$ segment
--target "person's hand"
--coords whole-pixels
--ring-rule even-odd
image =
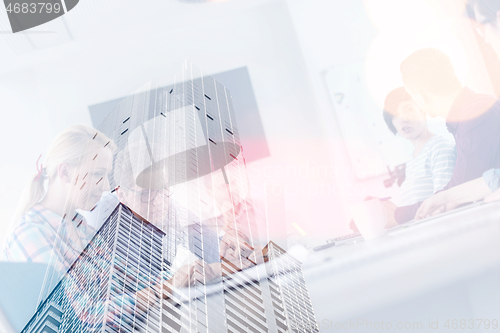
[[[487,202],[500,201],[500,189],[497,190],[491,194],[485,197],[484,201]]]
[[[432,196],[424,201],[421,205],[417,211],[415,216],[415,220],[418,220],[432,216],[454,209],[459,205],[455,200],[450,200],[448,191],[443,191],[438,193],[437,193]]]

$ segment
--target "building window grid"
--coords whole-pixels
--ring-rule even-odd
[[[261,332],[266,332],[268,331],[263,331],[259,328],[253,327],[249,325],[245,327],[246,326],[243,326],[241,322],[239,322],[236,316],[229,313],[227,313],[227,324],[240,329],[240,332],[249,332],[249,331],[258,333]],[[239,318],[242,320],[244,319]]]
[[[152,249],[153,251],[153,246],[154,242],[143,241],[148,238],[141,235],[143,237],[136,237],[140,244],[140,249],[139,253],[143,259],[145,254],[147,259],[151,259],[146,261],[150,262],[150,266],[148,267],[139,263],[139,269],[142,273],[147,275],[149,278],[148,284],[151,284],[151,273],[159,274],[160,268],[157,264],[155,270],[152,269],[151,265],[154,261],[151,255]],[[139,300],[143,304],[149,308],[151,304],[151,299],[149,299],[149,304],[145,304]],[[149,311],[144,318],[149,323]],[[147,230],[152,234],[154,230]],[[157,312],[159,313],[159,307],[156,308]],[[139,283],[139,278],[137,281],[137,286]],[[142,228],[142,231],[145,232],[144,228]],[[162,258],[156,257],[157,260]],[[135,228],[137,232],[140,231]],[[143,240],[141,241],[138,240]],[[154,288],[157,289],[159,288]],[[153,319],[154,320],[154,316]]]
[[[252,309],[256,312],[258,313],[265,314],[265,310],[264,307],[259,305],[259,304],[248,301],[240,296],[233,293],[225,293],[225,298],[226,298],[230,301],[240,304],[244,304],[248,307]]]
[[[284,275],[278,275],[276,274],[268,280],[271,281],[270,285],[279,285],[286,303],[289,303],[289,317],[297,328],[305,327],[306,323],[315,322],[315,318],[313,313],[311,314],[312,307],[310,301],[307,297],[309,295],[303,278],[300,273],[301,266],[299,262],[292,260],[283,260],[281,263],[275,266],[276,271],[279,271],[287,266],[293,268],[292,274]],[[296,305],[300,303],[300,307]]]
[[[260,312],[251,305],[252,304],[246,303],[239,303],[237,302],[233,299],[227,298],[225,301],[226,307],[229,306],[234,308],[238,308],[242,307],[246,311],[248,311],[258,318],[263,322],[265,323],[267,321],[264,313]]]
[[[246,296],[250,296],[253,300],[257,301],[262,304],[263,304],[263,300],[261,296],[255,293],[253,292],[255,291],[250,291],[250,289],[246,288],[238,288],[238,285],[234,283],[234,282],[230,280],[226,280],[226,281],[224,284],[224,286],[228,285],[227,286],[228,289],[235,288],[237,288],[240,292]]]
[[[234,297],[242,302],[246,304],[250,304],[255,308],[257,308],[260,312],[264,312],[264,303],[262,299],[262,298],[257,297],[257,299],[249,297],[243,291],[246,289],[242,288],[238,288],[240,289],[226,290],[226,291],[228,295]]]
[[[227,309],[226,312],[228,318],[234,318],[236,323],[243,326],[243,323],[245,323],[245,327],[249,328],[251,331],[256,332],[268,332],[267,327],[267,323],[265,322],[263,323],[260,321],[255,320],[255,317],[251,316],[244,316],[241,314],[236,312],[235,310]]]
[[[121,277],[123,282],[122,291],[122,295],[113,295],[116,300],[120,299],[122,305],[118,307],[119,309],[119,316],[120,320],[119,325],[119,329],[125,328],[127,325],[126,318],[128,318],[127,311],[124,311],[124,307],[126,300],[123,298],[128,294],[124,291],[127,289],[126,276],[129,270],[129,260],[127,260],[129,256],[129,243],[124,241],[130,232],[130,224],[128,223],[128,219],[124,219],[120,225],[118,232],[117,242],[118,253],[116,253],[118,256],[125,260],[126,265]],[[123,214],[124,217],[129,217],[125,214]],[[126,233],[128,230],[128,234]],[[123,238],[119,236],[125,237]],[[115,261],[116,264],[116,258]]]

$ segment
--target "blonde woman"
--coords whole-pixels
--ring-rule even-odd
[[[101,198],[103,192],[109,190],[108,174],[111,170],[115,145],[109,138],[94,129],[81,125],[69,128],[57,136],[48,149],[42,165],[37,167],[38,172],[29,183],[19,206],[17,222],[3,249],[4,260],[20,262],[32,262],[49,264],[41,294],[42,302],[48,295],[52,288],[68,270],[94,236],[96,231],[87,224],[84,218],[76,212],[78,209],[86,211],[91,210]],[[98,268],[109,259],[101,253],[105,249],[97,249],[98,256],[94,258],[96,265],[88,268],[89,272],[93,269],[93,274],[89,274],[84,277],[72,276],[71,270],[65,281],[64,288],[66,296],[81,324],[88,328],[94,327],[97,323],[87,322],[89,318],[94,318],[89,314],[97,312],[109,300],[99,299],[89,293],[89,287],[99,274],[106,274]],[[136,295],[122,295],[121,301],[127,304],[128,312],[133,311]],[[107,320],[113,322],[118,314],[110,312]]]
[[[34,175],[27,187],[20,202],[13,231],[7,239],[3,251],[4,259],[8,261],[23,262],[50,263],[58,270],[62,272],[67,270],[92,238],[95,232],[75,210],[91,210],[100,199],[103,192],[110,189],[107,174],[111,170],[114,146],[110,139],[94,129],[81,125],[69,128],[57,136],[50,146],[41,166],[37,165],[38,173]]]

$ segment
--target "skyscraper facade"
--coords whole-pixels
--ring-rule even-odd
[[[126,206],[118,205],[111,215],[48,297],[39,307],[36,313],[22,332],[134,332],[160,331],[161,323],[161,312],[160,303],[162,270],[165,266],[162,257],[162,241],[164,233],[153,225],[134,214]]]
[[[299,261],[273,242],[269,242],[263,251],[265,257],[268,263],[269,285],[275,309],[276,319],[277,325],[282,329],[287,326],[294,332],[319,332],[318,324],[315,317],[313,308],[304,277],[302,273],[301,262]]]
[[[204,275],[204,263],[195,264],[195,285],[178,291],[166,282],[172,277],[171,264],[161,255],[165,234],[159,229],[135,214],[120,203],[65,276],[39,308],[22,333],[41,332],[239,332],[319,332],[299,262],[271,241],[262,251],[267,261],[260,277],[257,270],[247,274],[229,261],[222,260],[223,274],[218,281],[207,281]]]

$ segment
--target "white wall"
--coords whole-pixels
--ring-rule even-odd
[[[306,65],[322,119],[323,130],[326,135],[326,149],[334,169],[338,171],[335,177],[328,180],[335,183],[342,193],[338,198],[345,210],[336,218],[339,225],[338,234],[345,234],[349,232],[348,223],[350,218],[349,205],[360,201],[367,195],[374,195],[382,197],[397,195],[397,188],[385,189],[382,182],[384,178],[380,178],[370,181],[358,182],[351,173],[350,165],[340,132],[334,109],[328,93],[324,78],[324,71],[333,67],[342,67],[357,62],[365,62],[373,41],[379,33],[365,10],[365,1],[319,0],[304,1],[298,0],[288,0],[290,11],[304,56]]]

